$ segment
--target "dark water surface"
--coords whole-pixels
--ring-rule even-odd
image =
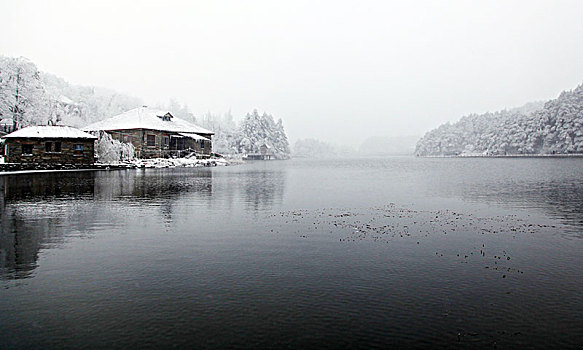
[[[185,348],[380,348],[391,347],[506,348],[583,348],[583,159],[420,159],[403,157],[382,159],[262,162],[231,167],[52,173],[0,176],[0,348],[157,348],[171,346]]]

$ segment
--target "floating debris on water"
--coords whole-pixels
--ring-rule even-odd
[[[268,217],[278,220],[276,225],[280,226],[282,217],[285,223],[283,227],[278,227],[277,233],[285,232],[294,233],[301,238],[323,239],[329,236],[336,242],[347,243],[365,241],[387,244],[399,243],[410,244],[418,249],[423,249],[425,239],[445,248],[434,251],[436,257],[454,258],[453,262],[472,265],[478,263],[480,267],[496,272],[504,272],[501,278],[506,278],[509,272],[523,274],[524,270],[510,265],[511,255],[506,240],[515,240],[520,237],[537,234],[544,230],[554,229],[555,226],[529,223],[515,215],[484,217],[446,210],[428,211],[400,208],[391,203],[385,206],[368,208],[331,208],[311,210],[300,210],[286,211],[272,214]],[[492,241],[497,243],[487,245],[491,248],[486,249],[486,243]],[[452,248],[458,251],[451,252]]]

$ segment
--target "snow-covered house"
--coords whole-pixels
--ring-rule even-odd
[[[64,164],[85,165],[90,165],[94,163],[94,141],[98,138],[78,129],[66,126],[30,126],[16,131],[2,137],[4,144],[4,154],[6,163]]]
[[[138,158],[149,158],[173,156],[182,156],[194,153],[198,156],[210,156],[212,147],[211,138],[215,133],[179,118],[174,117],[170,112],[162,110],[152,109],[144,106],[130,110],[126,112],[90,125],[81,129],[88,132],[104,131],[120,142],[131,143],[135,148],[135,153]]]
[[[272,149],[272,148],[269,144],[265,143],[263,143],[260,147],[260,154],[266,156],[270,156],[273,154]]]

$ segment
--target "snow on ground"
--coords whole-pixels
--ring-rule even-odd
[[[0,168],[0,175],[11,174],[42,172],[73,171],[86,171],[104,169],[112,169],[135,168],[162,168],[185,167],[198,167],[221,166],[227,166],[245,163],[238,159],[213,158],[213,159],[178,158],[169,159],[163,158],[155,158],[153,159],[135,159],[129,162],[103,163],[95,163],[96,166],[90,169],[39,169],[2,171]],[[4,158],[0,156],[0,164],[4,164]]]
[[[223,158],[209,159],[181,158],[154,158],[152,159],[137,159],[130,162],[130,164],[138,167],[153,168],[185,167],[192,167],[215,166],[225,166],[230,165],[233,163]]]

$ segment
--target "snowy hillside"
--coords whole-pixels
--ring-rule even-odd
[[[82,127],[144,105],[143,101],[138,98],[119,93],[111,89],[89,86],[82,86],[70,84],[61,78],[49,73],[40,72],[34,63],[23,57],[15,58],[0,56],[0,118],[4,124],[8,123],[12,124],[18,128],[30,125],[38,125],[55,124]],[[188,106],[179,103],[171,99],[166,105],[156,106],[162,109],[171,110],[174,116],[192,122],[196,122],[194,115],[188,110]]]
[[[50,118],[53,122],[78,127],[82,127],[97,121],[122,113],[126,111],[144,105],[141,99],[117,93],[116,91],[100,87],[80,86],[73,85],[54,75],[47,73],[41,73],[41,79],[51,101],[51,113]]]
[[[15,58],[0,56],[0,121],[2,125],[17,129],[31,125],[45,125],[50,124],[83,127],[95,122],[114,116],[143,105],[141,99],[117,93],[113,90],[96,87],[72,85],[52,74],[40,72],[34,63],[23,57]],[[258,153],[262,145],[266,145],[276,159],[287,159],[290,155],[289,143],[281,119],[276,122],[272,116],[265,113],[261,115],[256,110],[245,116],[241,122],[237,123],[229,112],[221,117],[213,115],[209,112],[201,118],[200,123],[205,127],[216,132],[213,138],[213,150],[219,153],[239,155]],[[195,123],[199,122],[186,106],[170,99],[168,105],[158,107],[172,111],[173,116]]]
[[[548,101],[543,105],[536,103],[526,105],[521,108],[479,115],[470,115],[453,124],[447,123],[429,132],[417,143],[415,154],[420,156],[477,154],[490,155],[533,154],[560,154],[583,153],[583,85],[571,91],[565,91],[556,99]]]
[[[80,127],[142,105],[143,103],[140,99],[115,92],[109,89],[94,87],[73,85],[52,74],[40,72],[34,63],[23,57],[15,58],[0,56],[0,116],[4,123],[11,123],[18,128],[30,125],[45,125],[50,123]]]

